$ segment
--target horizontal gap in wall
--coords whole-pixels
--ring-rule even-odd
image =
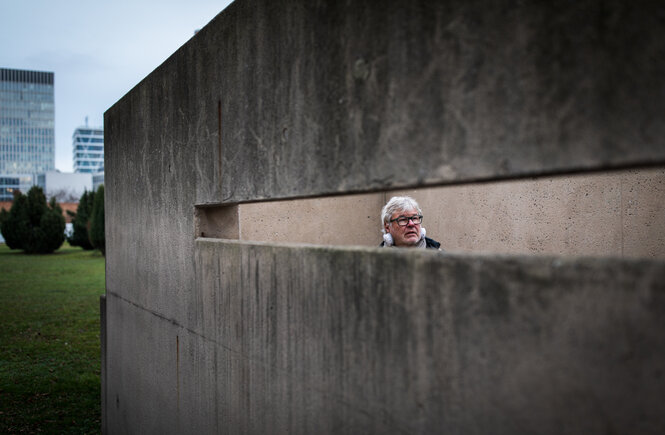
[[[482,183],[426,187],[354,194],[248,202],[230,205],[203,204],[196,207],[196,237],[216,238],[269,243],[302,243],[318,245],[377,247],[382,241],[380,213],[385,202],[393,195],[413,195],[422,208],[427,235],[441,243],[444,250],[451,252],[522,254],[615,256],[665,258],[665,209],[662,205],[662,188],[665,184],[665,166],[649,168],[586,173]]]

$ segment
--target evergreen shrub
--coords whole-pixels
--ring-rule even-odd
[[[73,231],[70,237],[68,237],[68,241],[71,246],[78,246],[86,250],[91,250],[95,248],[90,241],[88,230],[92,213],[95,191],[85,191],[81,197],[75,214],[73,214],[72,221]]]
[[[10,211],[5,213],[0,229],[7,245],[11,249],[23,249],[23,241],[28,239],[28,228],[27,197],[17,190],[14,193],[14,199]]]
[[[91,216],[89,234],[91,243],[95,248],[100,250],[103,255],[105,255],[105,235],[104,212],[104,186],[100,185],[94,196],[93,206]]]
[[[34,185],[28,192],[27,196],[19,192],[14,195],[14,200],[9,213],[4,216],[0,229],[9,249],[21,249],[28,253],[50,253],[58,249],[65,240],[65,222],[61,209],[53,199],[48,205],[42,189]]]

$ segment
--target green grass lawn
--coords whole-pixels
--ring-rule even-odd
[[[19,251],[10,251],[5,244],[0,244],[0,433],[100,433],[100,341],[99,296],[104,293],[104,259],[98,251],[84,251],[66,244],[52,255],[26,255]]]

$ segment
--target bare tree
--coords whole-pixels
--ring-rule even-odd
[[[58,203],[66,202],[71,203],[78,203],[81,195],[72,189],[60,188],[62,189],[57,189],[48,191],[47,194],[48,199],[55,198]]]

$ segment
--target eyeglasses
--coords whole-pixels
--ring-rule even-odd
[[[422,215],[418,215],[410,217],[401,216],[397,218],[393,219],[392,219],[388,222],[394,222],[396,221],[399,226],[407,226],[409,221],[412,221],[414,225],[418,225],[422,223],[423,217]]]

